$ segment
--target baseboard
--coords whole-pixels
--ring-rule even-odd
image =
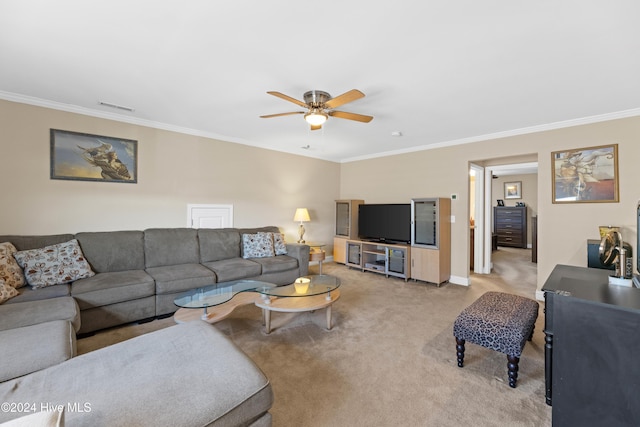
[[[470,279],[469,277],[451,276],[450,277],[449,282],[455,284],[459,285],[468,286],[470,285]]]
[[[536,300],[543,301],[545,301],[544,295],[544,291],[541,290],[537,290],[535,296],[536,296]]]

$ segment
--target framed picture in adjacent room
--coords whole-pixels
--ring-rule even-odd
[[[552,152],[552,167],[553,203],[619,202],[618,165],[618,144],[607,145],[581,148]]]
[[[51,158],[50,169],[50,179],[93,181],[125,183],[137,183],[137,165],[138,161],[137,146],[137,141],[133,140],[54,129],[50,129],[50,154]]]
[[[522,181],[517,181],[515,182],[504,182],[504,199],[522,199]]]

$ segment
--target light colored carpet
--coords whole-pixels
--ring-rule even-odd
[[[267,336],[263,331],[260,310],[252,306],[241,307],[231,317],[214,325],[226,334],[252,358],[272,382],[275,398],[272,414],[274,426],[547,426],[551,425],[551,408],[544,403],[544,317],[541,303],[533,341],[526,344],[521,360],[517,389],[508,387],[506,355],[472,344],[467,345],[464,368],[457,367],[452,327],[457,314],[486,291],[503,291],[534,298],[536,286],[536,267],[530,262],[531,250],[501,248],[494,255],[494,273],[490,275],[473,275],[471,287],[447,284],[440,286],[365,273],[334,263],[324,263],[323,273],[341,277],[341,297],[334,305],[334,328],[330,331],[325,330],[325,310],[302,314],[273,313],[272,318],[273,332]],[[83,353],[145,333],[173,325],[173,320],[169,318],[144,324],[115,328],[78,341],[78,351]]]

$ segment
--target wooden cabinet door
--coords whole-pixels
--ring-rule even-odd
[[[334,262],[339,263],[346,264],[346,239],[334,237],[333,258]]]

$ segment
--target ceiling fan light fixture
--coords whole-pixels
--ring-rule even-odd
[[[318,109],[313,109],[304,115],[304,119],[312,126],[319,126],[325,123],[328,118],[328,116],[325,112]]]

